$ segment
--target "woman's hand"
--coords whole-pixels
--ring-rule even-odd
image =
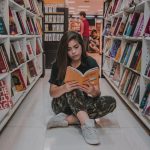
[[[88,94],[93,96],[94,97],[99,95],[100,91],[101,90],[97,87],[99,86],[94,85],[89,81],[88,81],[80,87],[81,90]]]
[[[79,89],[80,87],[78,82],[76,81],[70,81],[66,83],[63,85],[63,87],[65,91],[65,92],[69,92],[75,89]]]

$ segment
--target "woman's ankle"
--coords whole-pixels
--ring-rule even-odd
[[[68,121],[68,124],[71,124],[69,125],[74,124],[79,124],[79,120],[77,119],[78,118],[73,115],[70,115],[66,117],[66,121]]]

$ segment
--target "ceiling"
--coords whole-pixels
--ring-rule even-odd
[[[66,4],[69,9],[69,14],[78,15],[80,11],[85,11],[87,15],[102,15],[103,13],[103,1],[105,0],[65,0],[65,2]]]

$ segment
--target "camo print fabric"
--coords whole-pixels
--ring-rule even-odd
[[[79,90],[74,90],[74,91],[67,93],[57,98],[54,98],[52,102],[52,107],[53,111],[57,114],[61,112],[62,112],[69,115],[74,114],[76,117],[76,114],[80,111],[86,111],[91,119],[93,119],[101,117],[106,115],[107,114],[112,112],[116,107],[116,101],[113,97],[109,96],[102,96],[94,98],[85,95]]]

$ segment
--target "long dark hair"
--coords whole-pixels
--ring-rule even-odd
[[[75,40],[81,45],[82,49],[81,59],[81,63],[83,63],[86,57],[86,52],[84,47],[83,40],[80,34],[76,32],[72,31],[67,31],[62,37],[60,42],[59,45],[57,54],[56,59],[56,64],[58,69],[58,73],[57,78],[59,80],[63,80],[65,76],[66,70],[68,65],[70,65],[71,61],[71,60],[68,56],[68,44],[71,40]]]

